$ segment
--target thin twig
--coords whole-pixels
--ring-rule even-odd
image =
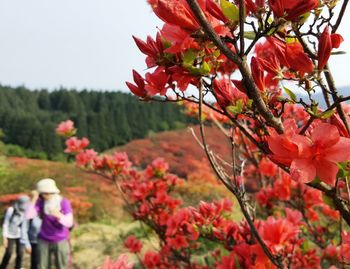
[[[339,15],[335,24],[332,28],[332,33],[335,33],[337,30],[341,22],[348,4],[349,0],[344,0],[343,4],[340,11]]]
[[[335,85],[334,79],[327,63],[326,68],[324,74],[325,74],[326,80],[332,95],[333,99],[333,100],[336,104],[337,111],[343,123],[346,128],[348,133],[350,134],[350,128],[348,123],[344,112],[340,102],[338,101],[339,97]]]
[[[245,10],[245,5],[243,0],[239,0],[239,17],[240,39],[240,56],[242,57],[244,54],[245,49],[244,46],[245,45],[244,38],[244,26],[245,14],[244,16]]]

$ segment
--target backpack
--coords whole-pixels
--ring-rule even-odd
[[[2,226],[3,226],[5,218],[5,216],[7,212],[7,210],[11,207],[7,207],[7,208],[3,210],[3,213],[1,217],[1,221],[0,221]],[[15,217],[16,211],[14,207],[13,206],[13,211],[10,217],[9,223],[10,222],[11,224],[11,220],[12,222],[14,215]],[[21,221],[20,225],[22,223]]]

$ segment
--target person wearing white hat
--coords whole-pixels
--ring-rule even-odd
[[[69,228],[73,227],[73,214],[71,204],[68,199],[65,198],[60,195],[60,191],[56,185],[55,180],[48,178],[40,180],[37,184],[37,195],[33,196],[31,205],[27,213],[27,218],[32,218],[38,216],[42,219],[42,223],[38,241],[40,255],[39,262],[39,269],[48,269],[51,265],[51,256],[54,255],[54,263],[57,269],[68,269],[69,257],[69,241],[70,233]]]
[[[6,269],[9,263],[12,253],[14,246],[16,246],[16,252],[15,269],[22,269],[22,263],[24,246],[21,241],[22,230],[24,229],[24,223],[26,222],[25,215],[25,211],[27,208],[30,200],[28,196],[22,194],[16,201],[13,206],[8,207],[5,213],[3,224],[3,244],[5,248],[5,252],[2,261],[0,265],[0,269]]]

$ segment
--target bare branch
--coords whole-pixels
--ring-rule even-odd
[[[327,63],[325,72],[324,72],[329,89],[330,89],[333,100],[336,104],[336,107],[338,114],[346,128],[348,133],[350,134],[350,128],[348,123],[344,112],[341,106],[341,103],[338,101],[340,97],[338,95],[337,89],[335,86],[335,84],[334,79]]]
[[[338,18],[335,24],[332,28],[332,33],[335,33],[337,30],[341,22],[348,4],[349,0],[344,0],[343,4],[340,11]]]
[[[245,5],[243,0],[239,0],[239,17],[240,39],[240,56],[243,56],[244,54],[245,49],[244,46],[245,45],[244,38],[244,31],[245,9]]]

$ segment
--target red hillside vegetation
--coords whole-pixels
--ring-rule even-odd
[[[35,185],[38,180],[49,177],[55,179],[59,188],[64,196],[70,199],[76,214],[80,220],[92,220],[100,218],[106,215],[120,217],[124,215],[122,208],[122,201],[116,188],[108,181],[104,177],[84,171],[78,168],[72,163],[65,163],[39,160],[16,157],[7,158],[7,164],[6,168],[8,172],[7,178],[12,183],[3,185],[0,194],[0,207],[7,206],[17,199],[22,194],[30,194],[30,191],[35,188]]]
[[[151,161],[158,157],[162,157],[169,163],[171,171],[181,177],[190,179],[191,178],[196,178],[211,179],[215,176],[213,172],[202,148],[196,141],[189,128],[184,130],[164,132],[156,134],[148,138],[144,139],[135,140],[123,146],[116,148],[115,150],[126,152],[134,163],[142,167],[146,166]],[[230,155],[228,141],[222,132],[215,128],[206,127],[205,131],[210,149],[218,154],[222,158],[228,160]],[[199,127],[195,126],[193,128],[198,138],[200,138]]]
[[[13,202],[20,193],[30,193],[39,179],[50,177],[55,179],[64,196],[70,199],[75,210],[81,220],[99,218],[103,215],[123,216],[122,201],[116,188],[109,181],[102,177],[79,169],[72,163],[65,163],[39,160],[16,157],[7,158],[7,168],[9,172],[11,185],[0,191],[0,207]],[[159,157],[164,158],[169,164],[171,172],[187,180],[185,184],[179,187],[179,193],[188,204],[195,204],[201,200],[209,200],[218,198],[227,194],[225,189],[218,183],[203,150],[193,136],[190,129],[159,133],[145,139],[135,140],[123,146],[112,150],[123,151],[127,153],[134,165],[143,168]],[[206,127],[206,133],[210,149],[216,152],[222,159],[230,160],[229,146],[223,134],[218,129]],[[195,134],[200,138],[198,127],[194,127]],[[215,185],[216,192],[212,192]]]

